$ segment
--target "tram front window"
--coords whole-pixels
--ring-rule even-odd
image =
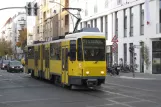
[[[93,39],[89,38],[91,39],[87,38],[89,39],[85,38],[87,39],[83,39],[83,46],[84,50],[83,48],[84,52],[84,60],[87,61],[104,61],[105,59],[105,39],[99,39],[91,38]]]

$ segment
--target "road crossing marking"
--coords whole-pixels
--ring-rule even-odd
[[[49,98],[45,99],[37,99],[25,100],[13,101],[8,101],[0,102],[1,103],[5,104],[8,103],[16,103],[27,102],[31,102],[40,101],[53,100],[59,100],[61,98]]]
[[[127,88],[131,88],[144,91],[155,92],[159,92],[155,90],[150,90],[139,88],[129,86],[117,84],[111,83],[105,83],[108,85],[108,84],[111,85],[123,87]],[[107,87],[108,86],[103,86],[103,87]]]

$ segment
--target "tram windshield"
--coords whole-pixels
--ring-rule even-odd
[[[84,50],[83,48],[84,52],[84,60],[87,61],[104,61],[105,59],[105,39],[91,38],[87,38],[83,39],[83,46]]]

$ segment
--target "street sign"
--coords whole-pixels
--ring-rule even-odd
[[[112,39],[111,43],[112,42],[118,42],[117,36],[115,35]]]
[[[118,44],[114,42],[112,45],[112,52],[117,52]]]
[[[112,52],[115,52],[113,53],[117,52],[118,44],[117,45],[118,40],[116,34],[112,39],[111,43],[112,42],[113,42],[112,47]]]

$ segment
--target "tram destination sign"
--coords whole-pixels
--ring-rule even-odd
[[[91,45],[92,44],[97,45],[101,45],[105,44],[105,40],[103,39],[83,39],[83,43],[86,45],[90,44]]]

